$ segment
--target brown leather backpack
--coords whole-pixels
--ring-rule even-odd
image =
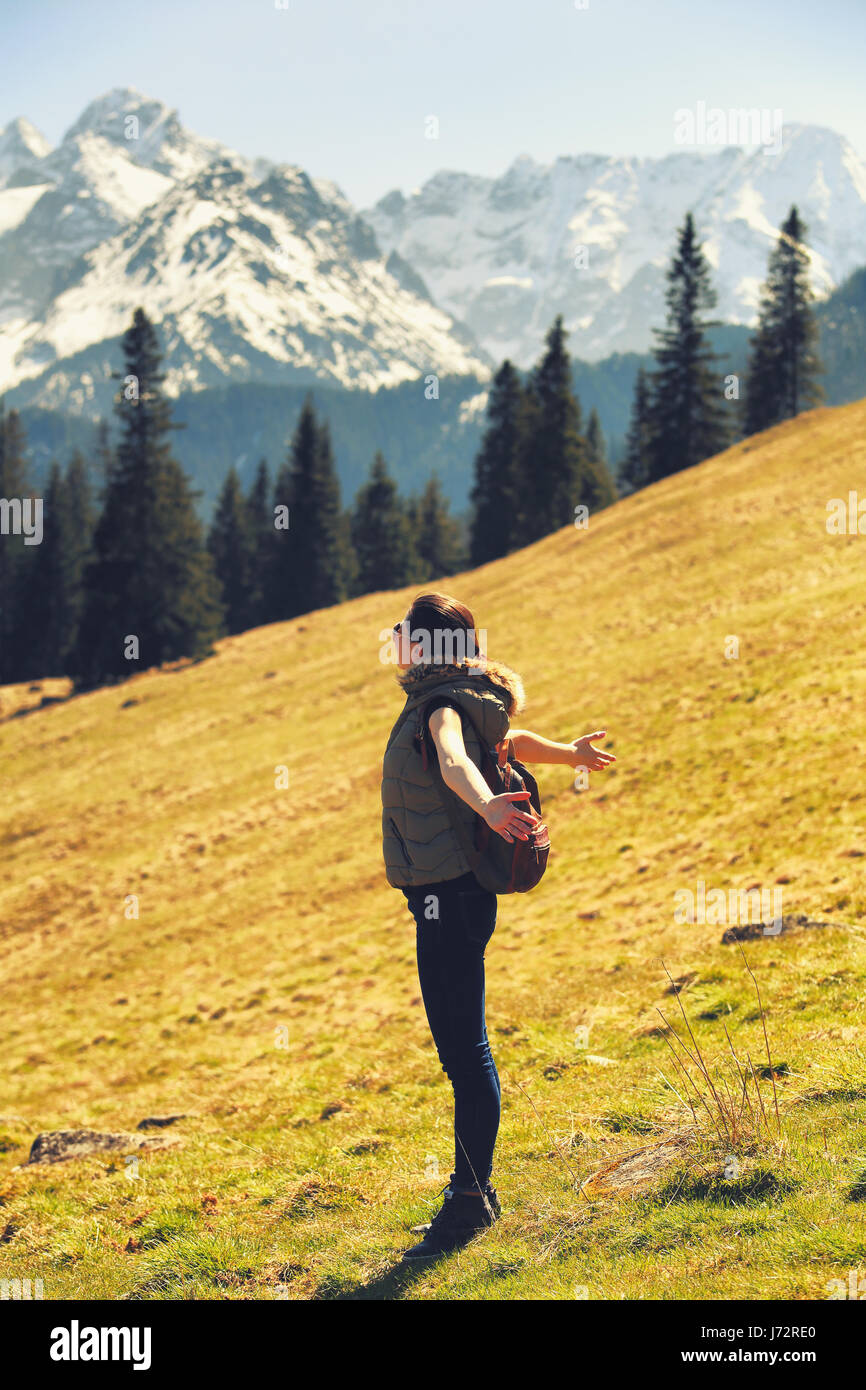
[[[478,813],[472,812],[474,825],[471,831],[457,808],[467,806],[447,785],[442,777],[438,755],[426,721],[432,700],[419,708],[415,739],[424,768],[431,771],[449,815],[454,831],[472,870],[483,887],[497,894],[503,894],[528,891],[538,884],[546,869],[550,848],[548,826],[543,822],[530,831],[528,839],[509,842],[492,830]],[[481,744],[482,756],[480,771],[494,795],[529,790],[532,809],[541,815],[540,793],[535,778],[515,756],[512,738],[503,739],[496,757],[496,749],[487,747],[473,719],[462,707],[459,712],[474,728]]]

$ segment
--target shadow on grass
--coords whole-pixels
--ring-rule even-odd
[[[612,1110],[603,1115],[599,1120],[599,1124],[606,1129],[616,1133],[651,1134],[658,1133],[661,1128],[658,1123],[639,1113],[632,1113],[625,1110]]]
[[[798,1187],[798,1182],[788,1177],[782,1176],[767,1168],[757,1168],[746,1175],[728,1180],[721,1176],[690,1176],[685,1179],[672,1179],[656,1193],[656,1200],[665,1205],[674,1202],[706,1201],[723,1206],[742,1206],[754,1202],[781,1201]]]
[[[866,1100],[866,1087],[850,1085],[832,1089],[814,1091],[801,1096],[797,1102],[799,1106],[814,1104],[825,1104],[837,1102],[851,1102],[861,1100]]]
[[[848,1190],[846,1194],[846,1200],[856,1202],[866,1202],[866,1165],[861,1170]]]
[[[399,1260],[394,1266],[373,1278],[368,1283],[347,1285],[333,1277],[326,1276],[319,1285],[312,1301],[398,1301],[409,1288],[423,1275],[447,1256],[406,1264]]]

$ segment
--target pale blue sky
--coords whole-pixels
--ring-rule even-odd
[[[0,125],[26,114],[54,143],[90,100],[115,86],[130,85],[177,108],[185,125],[248,153],[299,164],[315,175],[333,178],[362,207],[394,187],[412,189],[441,167],[498,175],[522,152],[544,161],[573,152],[660,155],[673,150],[673,111],[703,101],[710,106],[780,108],[786,121],[817,123],[839,130],[866,156],[866,102],[863,97],[866,50],[866,0],[590,0],[585,11],[569,0],[290,0],[283,10],[272,0],[151,0],[137,6],[99,0],[0,0]],[[428,115],[439,117],[439,139],[426,139],[423,126]]]

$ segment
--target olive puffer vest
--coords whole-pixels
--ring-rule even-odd
[[[415,737],[418,707],[444,694],[466,712],[473,724],[463,721],[464,740],[469,758],[480,767],[481,749],[477,728],[487,747],[495,747],[507,733],[511,718],[523,709],[524,693],[521,677],[506,664],[474,656],[454,664],[421,663],[397,674],[398,683],[406,692],[406,702],[389,736],[384,757],[381,789],[383,850],[387,881],[397,889],[457,878],[468,871],[469,865],[429,768],[425,769]],[[462,799],[459,804],[471,834],[476,814]]]

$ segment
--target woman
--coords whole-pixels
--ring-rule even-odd
[[[452,1083],[454,1098],[455,1166],[440,1209],[419,1244],[405,1253],[404,1260],[427,1259],[458,1248],[500,1216],[500,1204],[490,1180],[500,1113],[500,1083],[486,1032],[484,951],[496,925],[497,896],[482,887],[470,868],[417,736],[420,707],[428,708],[427,724],[444,782],[455,794],[471,834],[477,813],[505,840],[526,839],[539,820],[524,792],[493,795],[480,771],[482,738],[488,748],[498,747],[507,733],[518,759],[600,769],[615,761],[614,756],[591,747],[591,739],[604,737],[603,730],[563,745],[509,725],[525,704],[521,678],[512,668],[485,657],[470,609],[447,595],[433,592],[419,595],[392,632],[393,654],[407,701],[390,734],[382,765],[383,847],[388,883],[402,890],[415,921],[418,970],[426,1014],[442,1066]]]

